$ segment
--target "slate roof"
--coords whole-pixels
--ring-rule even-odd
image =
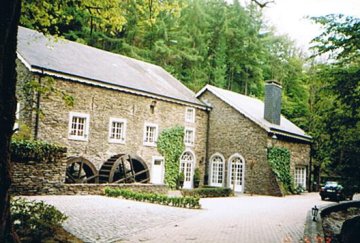
[[[311,140],[311,136],[307,135],[305,132],[283,116],[281,116],[280,125],[273,124],[268,121],[264,119],[264,102],[258,99],[247,96],[227,90],[222,89],[211,85],[206,85],[203,89],[198,92],[196,96],[199,98],[206,90],[210,91],[212,93],[220,99],[225,102],[231,106],[246,117],[248,118],[270,133],[278,134],[297,138],[302,140],[309,141]]]
[[[205,107],[203,103],[195,97],[195,93],[186,87],[179,81],[161,67],[148,63],[81,44],[63,39],[56,39],[52,37],[45,36],[41,33],[23,27],[19,27],[18,34],[18,42],[17,51],[21,58],[27,62],[31,69],[38,70],[44,70],[67,75],[97,82],[126,88],[132,90],[167,98]]]

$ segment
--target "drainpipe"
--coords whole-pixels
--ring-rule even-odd
[[[40,115],[39,117],[40,111],[40,107],[41,93],[38,89],[36,96],[36,110],[35,117],[34,134],[34,139],[36,140],[38,139],[39,127],[39,123]],[[39,86],[40,88],[42,84],[41,79],[43,75],[44,72],[43,69],[42,69],[38,79]]]
[[[209,142],[210,124],[210,118],[211,108],[207,108],[206,113],[207,111],[207,123],[206,136],[206,140],[205,144],[206,148],[205,161],[205,177],[206,181],[204,181],[204,184],[207,185],[209,184],[209,150]]]
[[[312,175],[314,178],[314,171],[312,167],[312,156],[313,152],[312,154],[313,148],[311,147],[313,147],[311,143],[310,146],[310,154],[309,169],[309,177],[308,188],[309,192],[312,192],[313,190],[312,179],[311,181]]]

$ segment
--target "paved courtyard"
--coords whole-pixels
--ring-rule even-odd
[[[223,242],[244,242],[248,243],[255,242],[301,242],[304,229],[304,224],[307,213],[313,206],[333,203],[321,201],[317,193],[307,193],[307,194],[283,197],[256,196],[242,195],[230,198],[201,199],[202,210],[192,210],[158,205],[100,196],[44,196],[28,197],[31,199],[42,200],[55,206],[70,217],[64,224],[65,229],[86,242]]]

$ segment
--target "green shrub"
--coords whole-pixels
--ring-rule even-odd
[[[11,151],[11,157],[13,161],[20,162],[34,161],[41,162],[49,162],[53,161],[57,158],[62,154],[66,152],[66,148],[56,145],[47,143],[43,141],[35,140],[13,140],[10,147]]]
[[[57,227],[61,227],[61,224],[68,218],[54,207],[54,206],[46,204],[42,201],[39,202],[35,201],[30,201],[20,198],[12,200],[10,205],[11,215],[12,220],[15,230],[19,236],[25,241],[29,242],[41,242],[42,239],[53,235],[54,231]]]
[[[165,195],[151,193],[147,193],[135,192],[127,189],[109,188],[105,188],[105,195],[112,197],[121,197],[125,199],[134,199],[132,200],[147,202],[170,206],[187,208],[196,209],[201,208],[200,201],[199,203],[200,197],[185,196],[187,197],[169,197]]]
[[[191,189],[182,190],[181,192],[183,196],[187,196],[204,198],[209,197],[229,197],[233,195],[233,193],[231,189],[230,188],[218,187],[210,187],[206,186],[206,187]]]

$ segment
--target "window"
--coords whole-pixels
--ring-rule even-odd
[[[156,144],[158,133],[158,126],[155,124],[146,123],[145,125],[144,132],[144,145],[151,146],[156,146]]]
[[[183,188],[190,189],[188,188],[192,188],[193,176],[193,171],[195,158],[192,152],[188,151],[185,151],[180,158],[180,173],[183,173],[184,175],[184,183]]]
[[[185,116],[185,121],[187,122],[194,123],[195,121],[195,110],[196,109],[187,107],[186,109]]]
[[[185,145],[188,146],[194,146],[195,136],[195,129],[193,128],[185,128],[184,141]]]
[[[90,118],[89,114],[73,112],[69,112],[69,137],[67,138],[74,140],[79,140],[86,141],[88,140],[89,128],[89,122]]]
[[[296,167],[295,170],[295,177],[294,175],[295,182],[295,186],[302,186],[305,190],[306,188],[306,167]]]
[[[222,186],[223,182],[224,172],[224,159],[220,154],[216,154],[211,157],[210,162],[211,169],[210,174],[210,185],[215,186]]]
[[[126,120],[117,118],[110,118],[109,127],[109,142],[114,143],[125,143],[126,127]]]

